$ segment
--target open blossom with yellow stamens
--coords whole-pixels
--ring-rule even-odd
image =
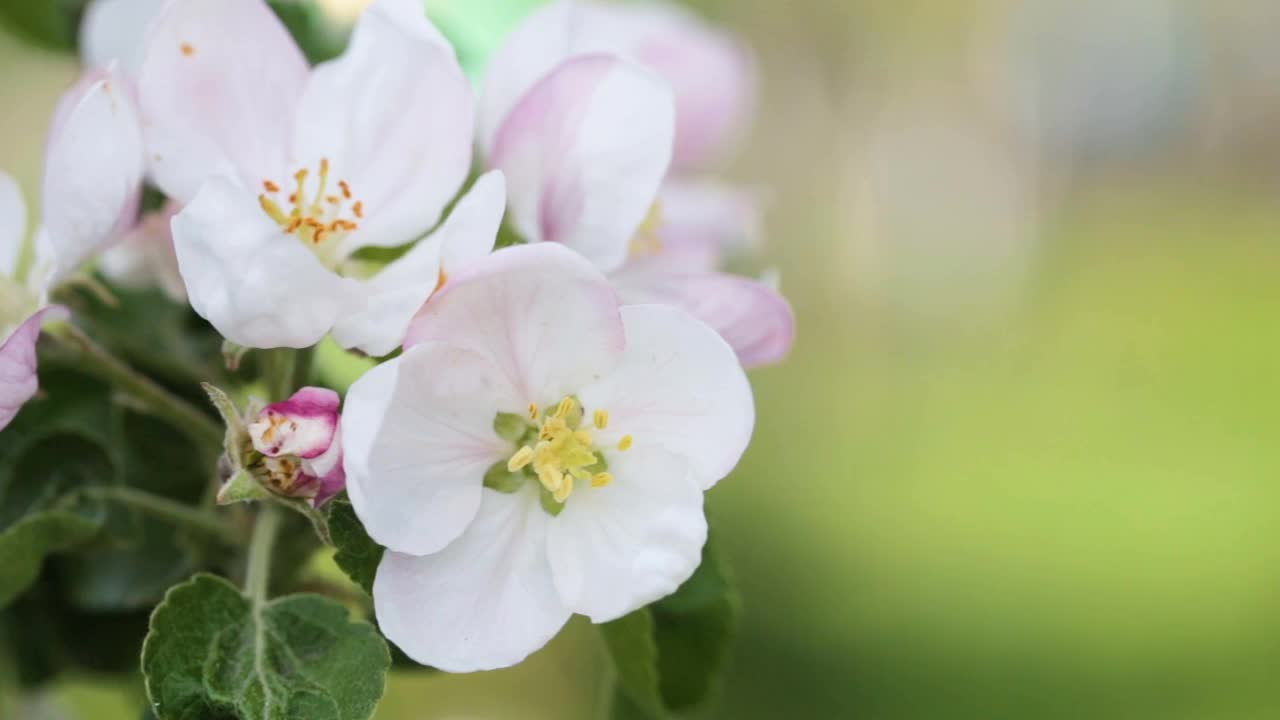
[[[411,329],[404,354],[375,368],[350,387],[341,423],[348,494],[368,533],[387,548],[373,588],[378,625],[395,644],[421,663],[455,672],[511,666],[548,641],[574,612],[605,623],[671,593],[697,568],[706,533],[702,494],[733,468],[748,442],[755,419],[750,388],[733,351],[713,330],[679,309],[660,306],[621,307],[606,277],[580,256],[554,242],[502,249],[459,273],[430,301]]]
[[[469,173],[474,119],[472,92],[451,48],[428,20],[418,0],[376,0],[361,16],[344,55],[310,69],[296,45],[264,0],[171,0],[152,23],[137,83],[145,116],[147,155],[154,179],[165,194],[186,206],[172,222],[178,264],[193,307],[227,339],[246,347],[307,347],[330,333],[340,345],[381,356],[399,345],[412,318],[440,283],[446,258],[480,256],[491,251],[505,203],[505,185],[499,173],[481,178],[435,233],[374,275],[356,254],[363,248],[408,245],[434,227]]]

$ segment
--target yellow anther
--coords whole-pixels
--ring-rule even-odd
[[[609,485],[613,479],[611,474],[607,472],[599,472],[591,477],[591,486],[597,488]]]
[[[260,206],[266,214],[279,224],[286,225],[289,223],[289,219],[276,202],[264,194],[259,194],[259,200]]]
[[[620,451],[626,451],[633,445],[633,439],[632,435],[628,434],[622,437],[617,444],[617,449]]]
[[[535,403],[530,402],[527,409],[530,420],[536,421],[540,415],[540,407]]]
[[[609,414],[607,410],[598,409],[593,412],[593,423],[596,428],[602,430],[607,428],[609,420]]]
[[[319,183],[312,205],[312,214],[322,210],[322,203],[326,195],[329,176],[330,165],[328,158],[322,158],[320,162]]]
[[[528,446],[524,446],[512,455],[508,462],[507,467],[508,471],[515,472],[523,468],[533,462],[535,454],[534,450]]]
[[[632,255],[651,255],[660,253],[663,247],[659,233],[664,221],[663,212],[661,201],[655,201],[637,229],[630,243],[630,248]]]
[[[573,408],[575,402],[572,397],[565,397],[560,402],[555,412],[554,417],[559,418],[564,418]]]
[[[572,493],[574,480],[572,476],[566,474],[561,485],[558,490],[552,491],[554,499],[558,502],[563,503],[569,496]]]

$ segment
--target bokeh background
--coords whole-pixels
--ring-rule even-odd
[[[1274,718],[1280,714],[1280,447],[1280,3],[1269,0],[704,0],[697,9],[754,44],[762,77],[760,117],[728,175],[770,191],[766,251],[798,313],[800,338],[789,364],[754,373],[759,413],[755,441],[738,471],[709,495],[712,512],[744,597],[745,619],[715,718]],[[578,623],[519,669],[469,676],[396,676],[378,719],[596,718],[605,699],[604,656],[589,627]],[[0,36],[0,159],[35,195],[44,127],[56,97],[76,73],[75,61]],[[138,693],[84,676],[44,698],[45,710],[95,720],[137,717]],[[481,52],[499,36],[521,0],[434,2],[469,38],[464,52]],[[334,18],[350,18],[359,0],[333,0]]]

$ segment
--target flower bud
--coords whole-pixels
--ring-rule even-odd
[[[339,396],[332,390],[307,386],[285,401],[266,405],[253,416],[247,428],[254,449],[264,457],[250,469],[266,488],[281,496],[310,499],[315,506],[319,506],[345,488],[338,418]]]

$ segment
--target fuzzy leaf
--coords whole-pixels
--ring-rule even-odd
[[[0,534],[0,608],[7,606],[16,596],[35,581],[46,556],[74,547],[93,537],[102,525],[100,519],[69,510],[49,510],[28,515]]]
[[[387,646],[370,624],[351,620],[344,606],[316,595],[292,595],[268,601],[257,607],[226,580],[202,573],[172,589],[154,613],[141,658],[147,691],[157,718],[169,720],[368,720],[383,694],[390,657]]]
[[[369,537],[349,501],[344,496],[331,501],[328,506],[329,520],[329,529],[337,552],[334,558],[337,565],[356,583],[368,593],[372,595],[372,586],[384,549]]]
[[[711,542],[704,546],[702,562],[697,571],[671,596],[601,627],[604,638],[614,660],[618,683],[613,710],[613,720],[652,719],[666,717],[702,706],[712,694],[727,656],[739,613],[739,600]]]

